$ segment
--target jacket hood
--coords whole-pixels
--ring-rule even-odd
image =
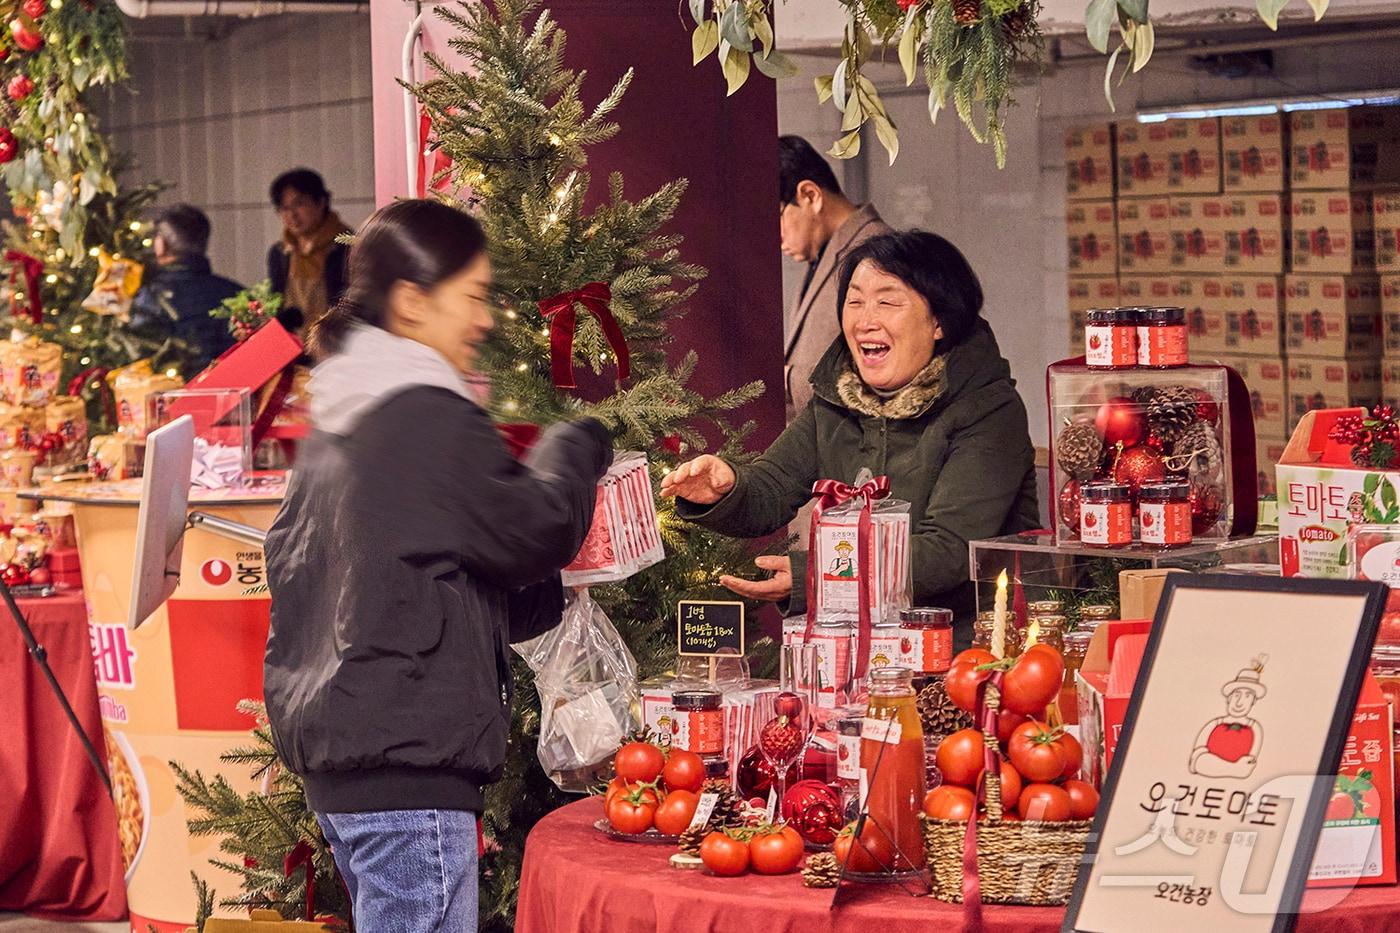
[[[837,338],[813,370],[811,382],[815,394],[831,404],[867,415],[901,418],[919,417],[936,407],[942,407],[963,396],[995,383],[1010,380],[1010,366],[1001,354],[993,332],[986,320],[980,319],[965,341],[935,358],[908,385],[887,399],[882,399],[861,381],[843,335]]]
[[[320,430],[339,435],[350,434],[364,415],[392,396],[407,389],[423,386],[443,388],[475,402],[462,375],[438,352],[416,341],[394,335],[379,328],[356,323],[347,335],[341,350],[314,368],[309,386],[313,426]]]

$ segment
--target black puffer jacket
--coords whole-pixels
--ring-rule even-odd
[[[498,778],[506,753],[510,693],[508,643],[528,639],[558,624],[563,603],[558,571],[574,557],[592,520],[596,482],[611,460],[610,439],[602,426],[590,420],[556,427],[545,434],[525,466],[515,461],[445,360],[424,346],[370,328],[357,328],[341,354],[319,367],[311,383],[316,429],[299,455],[286,500],[266,540],[273,615],[265,662],[265,698],[277,749],[292,770],[304,777],[309,804],[319,813],[404,809],[482,809],[482,786]]]

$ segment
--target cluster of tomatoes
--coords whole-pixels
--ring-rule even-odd
[[[608,786],[605,796],[605,815],[614,830],[627,835],[641,834],[653,829],[664,835],[678,835],[689,827],[699,803],[699,793],[705,781],[705,765],[699,754],[681,749],[663,750],[655,744],[643,741],[634,741],[621,746],[614,759],[615,777]]]
[[[792,826],[764,824],[756,827],[730,828],[709,833],[701,842],[699,853],[704,866],[716,876],[738,876],[751,869],[756,873],[770,875],[785,874],[796,869],[804,854],[804,842],[800,834]]]
[[[1046,710],[1056,700],[1064,675],[1063,658],[1053,647],[1036,644],[1008,665],[985,650],[973,647],[957,656],[944,682],[950,699],[961,709],[976,713],[978,686],[998,669],[1004,670],[996,729],[1000,754],[1000,783],[1005,819],[1055,821],[1090,819],[1098,804],[1098,794],[1090,784],[1078,779],[1083,755],[1079,741],[1059,727],[1052,727],[1044,721]],[[945,784],[927,793],[923,808],[927,817],[966,821],[979,811],[976,790],[982,782],[985,768],[985,743],[982,731],[970,727],[949,735],[940,743],[935,758]]]

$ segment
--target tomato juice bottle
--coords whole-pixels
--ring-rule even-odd
[[[893,844],[891,867],[902,871],[924,868],[924,846],[919,817],[925,792],[925,753],[921,722],[917,711],[911,671],[904,668],[887,667],[871,671],[868,706],[861,733],[860,766],[866,786],[867,823],[874,820],[876,828],[867,827],[864,834],[872,850]]]

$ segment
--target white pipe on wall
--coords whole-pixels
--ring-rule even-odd
[[[416,196],[421,165],[420,156],[419,123],[414,95],[405,87],[403,91],[408,192],[409,197]],[[419,13],[409,26],[403,43],[401,77],[402,81],[410,85],[416,83],[416,48],[426,11]]]
[[[259,16],[289,13],[349,13],[366,11],[369,5],[368,0],[331,0],[327,2],[315,2],[311,0],[116,0],[118,8],[128,16],[139,19],[160,16]]]

